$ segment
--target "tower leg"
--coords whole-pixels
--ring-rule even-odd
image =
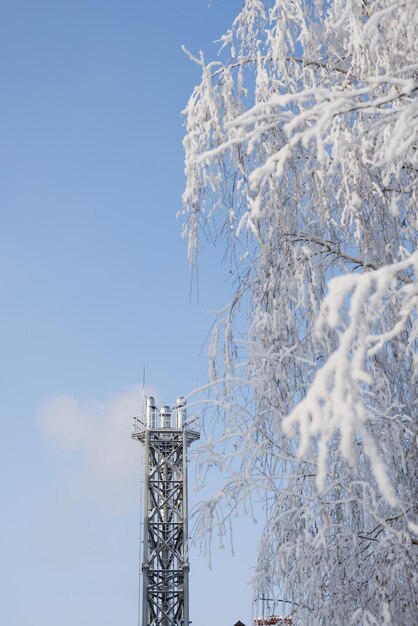
[[[149,432],[148,430],[145,431],[144,470],[144,500],[143,523],[143,552],[142,575],[142,626],[148,626],[148,567],[149,549],[148,545],[149,527],[149,518],[148,516],[149,504]]]
[[[187,432],[185,426],[183,429],[183,497],[184,501],[183,534],[184,547],[183,582],[184,596],[183,603],[184,601],[183,614],[183,626],[189,626],[189,571],[188,532],[188,491],[187,468]]]

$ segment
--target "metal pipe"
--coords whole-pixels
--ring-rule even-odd
[[[147,428],[152,428],[152,429],[156,427],[155,421],[156,413],[155,400],[152,396],[148,396],[146,402],[146,418]]]
[[[176,426],[178,429],[182,429],[184,424],[186,420],[187,411],[186,408],[186,402],[183,396],[181,396],[177,398],[175,407],[176,415]]]

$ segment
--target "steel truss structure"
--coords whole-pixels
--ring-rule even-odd
[[[189,626],[189,565],[187,545],[188,532],[187,505],[187,447],[199,437],[199,432],[188,428],[184,403],[180,397],[172,411],[167,407],[163,407],[158,411],[152,398],[147,398],[146,424],[134,417],[134,430],[132,437],[144,444],[144,498],[142,584],[142,626]]]

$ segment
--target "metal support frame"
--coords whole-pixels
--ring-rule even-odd
[[[185,417],[185,408],[181,407],[181,413],[177,412],[176,428],[172,428],[171,417],[167,406],[160,410],[160,420],[156,415],[157,409],[148,403],[154,399],[148,397],[146,425],[134,418],[134,430],[132,437],[144,444],[144,498],[142,584],[142,626],[189,626],[189,565],[187,539],[188,534],[187,459],[187,447],[200,436],[198,431],[188,429]]]

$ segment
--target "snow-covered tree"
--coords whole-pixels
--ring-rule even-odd
[[[264,523],[254,581],[255,595],[287,600],[296,625],[418,624],[418,460],[417,456],[418,292],[418,0],[244,0],[241,12],[222,39],[218,58],[211,62],[189,55],[201,67],[202,80],[192,93],[185,112],[187,134],[184,140],[187,184],[184,196],[185,233],[189,239],[189,261],[196,264],[202,235],[224,247],[234,293],[217,319],[210,348],[211,405],[216,424],[201,453],[201,467],[218,466],[226,477],[223,490],[200,508],[200,530],[206,540],[215,531],[223,535],[229,518],[245,507]]]

